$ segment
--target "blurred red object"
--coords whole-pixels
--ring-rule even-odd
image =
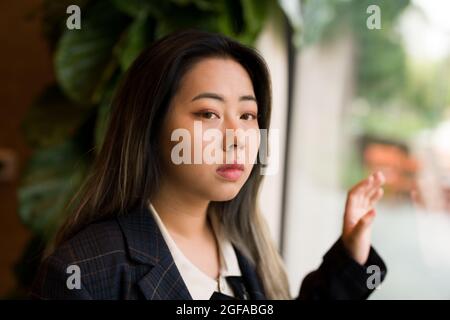
[[[364,164],[366,165],[371,172],[380,170],[386,175],[386,188],[389,194],[393,196],[408,196],[415,185],[415,177],[420,165],[417,160],[410,156],[406,148],[393,144],[374,142],[370,142],[365,145],[363,153]]]

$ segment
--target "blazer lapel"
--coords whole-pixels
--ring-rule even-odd
[[[233,246],[235,250],[237,257],[243,280],[250,296],[250,299],[255,300],[267,300],[263,287],[262,283],[258,275],[254,266],[237,248]]]
[[[191,300],[192,298],[176,266],[172,256],[156,223],[147,207],[142,208],[137,208],[126,214],[122,215],[117,218],[125,237],[130,257],[134,261],[151,266],[151,270],[138,281],[138,285],[146,299],[151,300]]]
[[[118,222],[123,232],[130,257],[135,262],[151,266],[151,270],[138,281],[138,285],[146,299],[151,300],[192,300],[190,293],[177,268],[173,258],[158,226],[151,213],[147,207],[142,208],[138,207],[129,212],[117,217]],[[248,259],[233,245],[238,261],[244,283],[251,300],[263,300],[267,299],[265,295],[261,281],[254,267]]]
[[[141,290],[147,300],[193,300],[178,270],[172,257],[168,255],[164,258],[147,273],[138,283]]]

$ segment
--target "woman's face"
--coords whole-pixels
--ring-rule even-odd
[[[182,192],[192,193],[192,196],[211,201],[226,201],[235,197],[249,176],[256,158],[259,145],[259,128],[257,119],[258,109],[251,79],[245,69],[238,63],[232,59],[220,58],[205,58],[194,64],[181,80],[178,91],[171,101],[168,112],[163,125],[162,133],[163,183]],[[173,142],[170,138],[175,131],[183,132],[183,138],[177,137]],[[223,167],[227,164],[237,163],[242,165],[240,169]],[[184,161],[180,164],[175,164],[180,162],[180,155]],[[248,135],[246,140],[243,131]],[[257,136],[256,140],[248,137],[253,137]],[[181,131],[176,129],[186,129]]]

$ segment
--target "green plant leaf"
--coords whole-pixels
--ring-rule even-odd
[[[178,5],[184,6],[193,4],[194,5],[200,9],[206,11],[210,10],[214,10],[217,8],[216,5],[216,1],[204,0],[172,0],[172,2],[177,4]]]
[[[132,17],[137,17],[144,13],[145,14],[152,13],[157,16],[162,12],[167,5],[167,1],[142,0],[112,0],[117,9],[121,11]]]
[[[85,14],[82,18],[81,23],[81,30],[70,30],[66,29],[58,44],[55,56],[55,67],[57,79],[59,83],[67,95],[72,99],[80,103],[89,104],[98,102],[101,98],[101,88],[102,84],[107,83],[109,78],[113,73],[116,63],[113,59],[112,50],[124,29],[129,22],[129,18],[125,16],[107,1],[100,1],[84,10]]]
[[[269,3],[265,0],[260,1],[250,0],[243,0],[239,1],[221,1],[221,8],[217,20],[217,31],[218,31],[243,43],[249,45],[253,43],[266,21],[266,17],[268,13]]]
[[[21,185],[18,192],[19,202],[19,214],[22,220],[32,231],[45,237],[51,236],[55,229],[66,215],[65,209],[67,204],[84,177],[88,162],[86,158],[82,156],[82,152],[77,144],[74,140],[70,140],[60,145],[42,149],[36,151],[28,162],[26,169],[22,177]]]
[[[242,5],[241,1],[221,1],[221,13],[217,19],[218,27],[218,31],[230,37],[237,37],[235,36],[242,33],[245,27],[244,14]]]
[[[240,40],[248,44],[250,44],[254,41],[261,30],[263,26],[267,19],[268,11],[268,6],[269,4],[267,0],[242,0],[243,16],[245,24],[245,28],[242,34],[237,36]]]
[[[175,4],[172,4],[162,12],[161,16],[156,17],[157,21],[155,33],[155,38],[157,39],[179,30],[190,28],[195,28],[203,30],[216,31],[216,14],[208,11],[200,10],[195,4],[187,4],[183,6],[179,6]]]
[[[148,44],[153,40],[155,28],[154,21],[150,18],[146,12],[142,12],[142,14],[138,15],[135,19],[133,23],[129,26],[123,38],[117,46],[117,48],[115,51],[122,69],[125,71]]]
[[[68,99],[63,93],[57,85],[52,85],[45,90],[36,100],[30,109],[22,123],[23,131],[28,144],[34,148],[48,147],[59,144],[72,137],[78,128],[86,118],[88,111],[85,107],[79,105]]]
[[[66,22],[68,15],[66,12],[68,6],[73,5],[78,5],[83,13],[85,6],[92,0],[60,0],[56,1],[52,0],[44,0],[41,5],[42,25],[43,34],[46,39],[48,44],[53,51],[61,35],[64,30]]]

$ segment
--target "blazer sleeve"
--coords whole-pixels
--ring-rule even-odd
[[[67,281],[70,275],[71,274],[66,273],[68,263],[65,263],[56,256],[50,256],[42,262],[32,286],[30,294],[30,299],[49,300],[89,300],[93,298],[82,284],[80,289],[75,288],[70,290],[67,285]]]
[[[308,274],[303,281],[301,286],[300,293],[297,299],[306,300],[338,300],[351,299],[353,300],[366,299],[385,278],[387,271],[386,265],[372,246],[366,264],[362,266],[351,257],[344,246],[341,238],[339,238],[324,256],[322,263],[318,269]],[[375,282],[379,280],[378,284]]]

